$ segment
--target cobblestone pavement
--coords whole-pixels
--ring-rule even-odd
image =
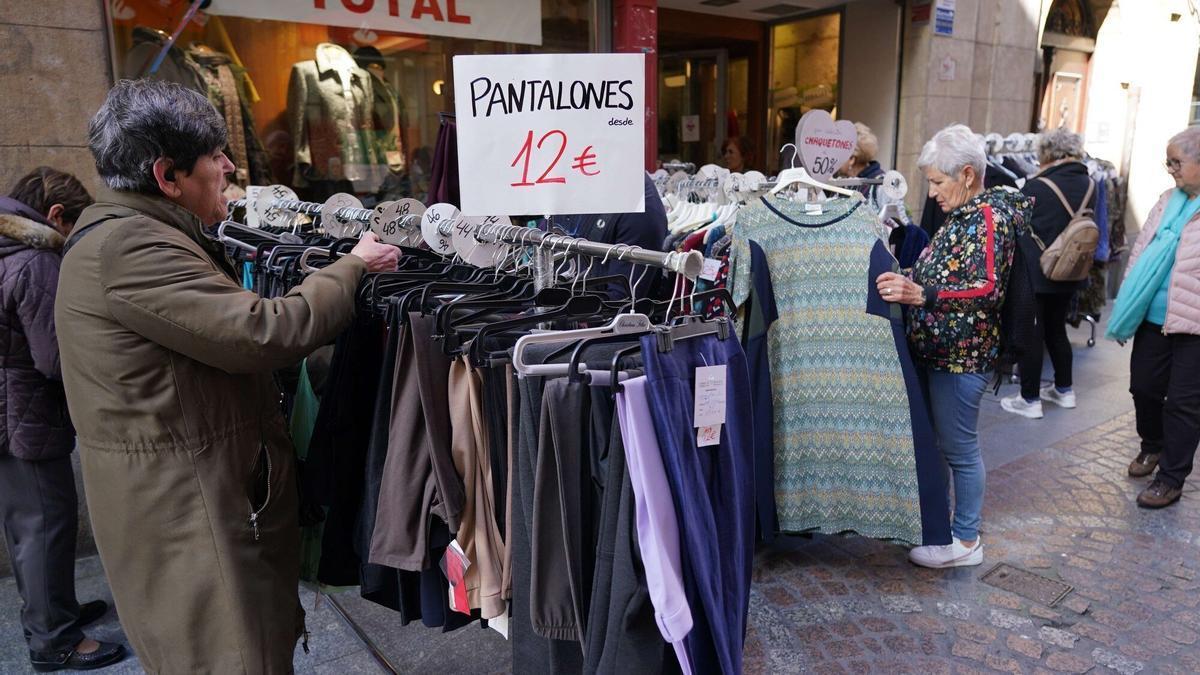
[[[1137,508],[1134,497],[1148,479],[1128,479],[1124,470],[1137,443],[1132,413],[1128,413],[989,472],[982,538],[986,548],[982,567],[940,571],[910,566],[903,547],[855,537],[793,537],[758,553],[746,656],[748,673],[1085,673],[1200,673],[1200,494],[1189,486],[1179,504],[1157,512]],[[978,578],[1001,561],[1071,584],[1076,589],[1052,609],[982,583]]]

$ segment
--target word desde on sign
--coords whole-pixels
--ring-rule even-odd
[[[460,179],[463,215],[520,214],[548,215],[582,213],[640,212],[644,210],[644,55],[637,54],[455,56],[454,65]]]

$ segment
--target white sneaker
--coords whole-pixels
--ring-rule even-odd
[[[1043,416],[1042,404],[1040,400],[1032,402],[1027,402],[1019,393],[1012,396],[1006,397],[1001,400],[1001,406],[1005,411],[1025,417],[1033,419],[1041,419]]]
[[[969,549],[962,544],[960,540],[955,539],[951,545],[940,545],[922,546],[914,548],[909,552],[909,560],[913,563],[923,567],[939,569],[966,566],[977,566],[983,564],[983,548],[981,540],[977,540],[975,546]]]
[[[1068,409],[1072,409],[1076,407],[1076,399],[1075,394],[1072,390],[1065,393],[1059,392],[1054,385],[1047,385],[1040,390],[1040,399],[1046,401],[1053,403],[1062,408]]]

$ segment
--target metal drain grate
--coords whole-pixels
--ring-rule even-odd
[[[1051,608],[1066,597],[1074,588],[1070,585],[1014,566],[1007,563],[999,563],[979,579],[985,583],[997,588],[1010,592],[1039,603]]]

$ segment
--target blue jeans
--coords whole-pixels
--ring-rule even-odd
[[[978,439],[978,423],[980,403],[989,378],[983,373],[954,373],[922,367],[921,377],[931,409],[933,425],[939,448],[950,470],[954,488],[955,502],[953,510],[952,534],[956,539],[970,541],[978,539],[985,488],[986,472]]]

